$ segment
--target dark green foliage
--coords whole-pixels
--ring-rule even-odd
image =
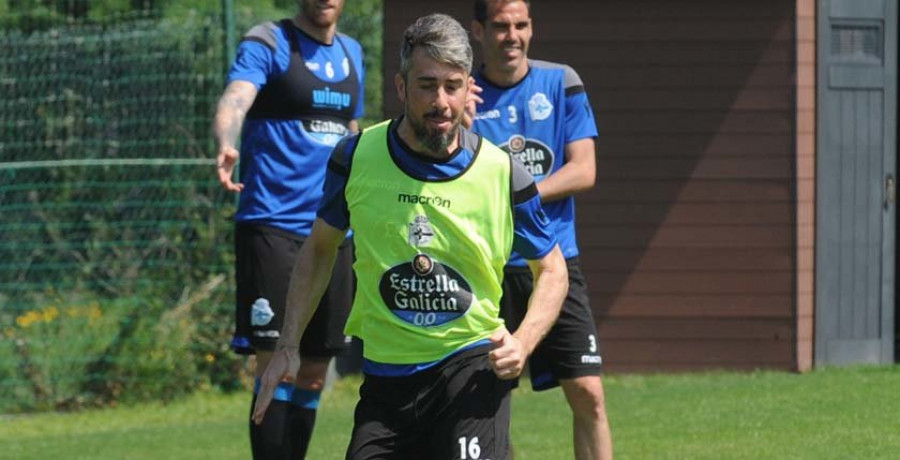
[[[365,52],[366,79],[365,84],[366,95],[365,102],[365,121],[361,124],[365,127],[381,121],[384,117],[383,110],[382,77],[382,39],[383,5],[381,0],[373,1],[358,1],[348,0],[346,4],[340,25],[340,30],[357,39],[361,44]]]

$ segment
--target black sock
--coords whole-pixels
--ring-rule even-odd
[[[261,425],[250,422],[251,447],[254,460],[304,460],[314,427],[320,392],[298,389],[287,383],[282,383],[277,387],[275,397],[270,404]],[[254,391],[251,412],[256,400],[256,395]]]
[[[297,405],[291,404],[289,410],[289,416],[291,420],[290,427],[290,434],[294,440],[297,456],[293,458],[304,459],[312,436],[316,420],[317,410],[302,407]]]

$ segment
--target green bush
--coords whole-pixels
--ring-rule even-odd
[[[4,385],[0,394],[0,403],[4,412],[58,409],[94,403],[84,392],[84,384],[93,378],[89,374],[92,363],[108,349],[117,337],[122,324],[126,321],[133,309],[127,302],[104,304],[96,300],[88,300],[72,294],[46,293],[44,299],[35,301],[35,307],[21,312],[13,318],[6,314],[3,323],[5,342],[0,363],[0,375],[4,375]],[[12,374],[18,378],[9,379]]]
[[[198,389],[216,387],[228,390],[242,387],[250,380],[244,373],[243,360],[229,351],[230,323],[222,320],[231,314],[229,289],[224,275],[216,275],[171,303],[147,293],[125,299],[107,300],[90,299],[83,294],[50,292],[33,301],[35,306],[13,315],[5,314],[0,317],[3,339],[0,343],[0,408],[3,413],[48,410],[64,410],[134,401],[169,400]]]

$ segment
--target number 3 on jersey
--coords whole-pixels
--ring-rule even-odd
[[[509,114],[509,123],[516,123],[518,119],[517,114],[517,110],[515,106],[513,105],[508,105],[507,107]]]
[[[460,460],[476,460],[480,459],[481,449],[478,443],[478,437],[473,437],[467,441],[467,438],[464,436],[459,438],[460,452]]]

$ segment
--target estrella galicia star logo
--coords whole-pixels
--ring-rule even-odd
[[[420,276],[427,276],[432,272],[433,268],[433,262],[429,256],[425,254],[420,253],[415,256],[412,262],[412,266],[415,273]]]

